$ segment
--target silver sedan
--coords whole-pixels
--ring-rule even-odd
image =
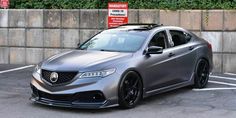
[[[105,30],[97,34],[79,46],[77,49],[59,54],[53,56],[43,61],[36,66],[31,84],[32,92],[31,100],[36,103],[54,106],[81,108],[102,108],[116,106],[120,106],[124,108],[132,108],[138,104],[142,98],[186,86],[192,86],[198,88],[202,88],[206,86],[208,82],[209,74],[212,69],[212,49],[211,44],[188,31],[179,27],[157,25],[155,24],[127,24],[111,29]]]

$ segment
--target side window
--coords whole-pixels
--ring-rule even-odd
[[[167,48],[166,42],[167,38],[166,32],[164,31],[160,31],[162,32],[159,32],[153,36],[153,37],[150,42],[149,41],[148,47],[152,46],[156,46],[163,47],[163,49]]]
[[[185,32],[174,30],[170,30],[170,35],[171,33],[172,40],[174,44],[174,46],[176,46],[180,45],[185,44],[190,41],[191,37],[191,35]]]

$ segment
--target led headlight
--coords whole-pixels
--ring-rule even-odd
[[[114,73],[115,72],[115,68],[111,69],[109,69],[100,71],[86,72],[80,73],[79,78],[86,78],[101,77],[105,77],[110,75]]]
[[[41,73],[41,69],[39,65],[37,65],[36,64],[35,69],[34,71],[40,74]]]

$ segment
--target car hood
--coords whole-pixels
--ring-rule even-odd
[[[132,55],[132,53],[111,52],[100,51],[96,51],[78,50],[72,50],[74,51],[70,51],[58,54],[51,57],[42,62],[42,64],[41,68],[53,71],[74,71],[86,69],[93,70],[101,69],[115,62],[118,62],[122,60],[123,59],[130,58]]]

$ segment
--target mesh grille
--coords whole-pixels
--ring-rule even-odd
[[[102,92],[98,91],[93,91],[81,92],[73,94],[51,94],[43,92],[38,90],[38,94],[40,98],[43,98],[52,100],[66,102],[64,101],[69,102],[74,102],[89,103],[100,102],[104,102],[106,100]]]
[[[51,83],[50,77],[52,72],[56,72],[54,71],[42,70],[42,78],[48,82],[52,84],[62,84],[68,82],[69,82],[76,76],[78,72],[57,72],[58,76],[58,80],[57,81],[53,83],[52,81]]]
[[[64,94],[66,95],[60,94],[54,94],[56,95],[46,93],[44,92],[38,91],[39,96],[42,98],[44,98],[52,100],[63,101],[72,102],[72,99],[73,95],[69,94]]]

